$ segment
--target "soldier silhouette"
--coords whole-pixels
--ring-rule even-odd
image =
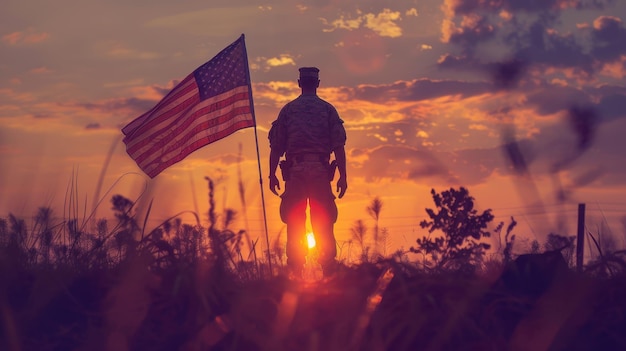
[[[287,226],[287,263],[291,275],[301,276],[307,252],[306,237],[306,209],[308,204],[310,211],[311,223],[319,253],[318,261],[326,278],[336,271],[336,244],[333,230],[338,214],[335,198],[331,185],[336,169],[340,170],[336,187],[339,199],[343,197],[347,189],[346,161],[345,150],[346,134],[343,124],[335,107],[317,96],[317,89],[319,85],[319,69],[315,67],[301,67],[298,82],[301,92],[300,96],[283,107],[269,132],[270,150],[269,164],[270,168],[269,187],[274,194],[279,195],[276,190],[281,188],[275,173],[279,164],[285,185],[284,191],[281,195],[280,213],[281,219]],[[334,160],[330,162],[330,155],[334,153]],[[281,161],[283,154],[286,158]]]

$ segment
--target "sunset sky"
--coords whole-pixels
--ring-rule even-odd
[[[621,247],[625,242],[626,212],[626,2],[606,0],[365,0],[182,1],[2,0],[0,8],[0,218],[10,213],[28,217],[40,206],[51,206],[58,217],[68,217],[67,194],[74,192],[80,214],[91,211],[99,197],[98,217],[111,216],[110,196],[117,193],[138,201],[140,209],[155,199],[149,222],[155,224],[182,211],[198,211],[206,224],[208,204],[206,175],[216,181],[216,209],[233,208],[240,214],[232,229],[248,229],[252,237],[265,241],[254,132],[251,127],[203,148],[150,181],[125,152],[120,128],[152,107],[171,87],[240,36],[245,34],[254,98],[269,235],[274,239],[283,227],[277,211],[279,200],[267,189],[268,128],[282,106],[300,93],[297,86],[298,66],[319,66],[321,84],[318,95],[335,105],[347,128],[348,193],[337,201],[340,213],[335,233],[340,243],[350,239],[350,229],[357,218],[375,224],[365,209],[376,195],[384,202],[379,225],[389,231],[391,248],[410,247],[424,232],[419,226],[427,207],[432,208],[431,187],[440,192],[451,187],[467,186],[480,211],[491,207],[498,223],[516,217],[519,236],[543,241],[548,233],[576,234],[577,203],[587,203],[587,230],[611,235]],[[238,191],[239,170],[245,189],[245,212]],[[112,154],[100,191],[97,184],[111,149]],[[192,221],[192,215],[183,214],[183,221]]]

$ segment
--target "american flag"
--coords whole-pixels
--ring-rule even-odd
[[[252,94],[244,35],[223,50],[212,59],[198,68],[180,82],[154,107],[125,126],[122,130],[125,136],[123,140],[126,145],[127,152],[147,175],[153,178],[167,168],[180,161],[197,149],[230,135],[240,129],[255,126],[255,121],[252,102]]]

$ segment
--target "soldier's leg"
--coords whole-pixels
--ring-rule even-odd
[[[306,212],[307,199],[303,195],[301,191],[298,191],[298,185],[293,184],[286,184],[286,188],[284,193],[281,197],[280,211],[281,219],[287,226],[287,246],[286,248],[287,262],[289,269],[296,274],[301,274],[305,261],[305,257],[307,253],[306,248],[306,238],[305,234]]]
[[[324,275],[328,275],[333,273],[336,265],[335,257],[337,252],[333,226],[337,219],[338,214],[334,196],[330,185],[327,181],[319,184],[310,201],[311,223],[314,231],[319,252],[319,256],[318,260],[324,271]]]

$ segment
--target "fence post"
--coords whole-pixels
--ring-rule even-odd
[[[583,265],[584,243],[584,238],[585,216],[585,203],[580,203],[578,207],[578,229],[577,233],[576,256],[576,268],[578,273],[582,272]]]

